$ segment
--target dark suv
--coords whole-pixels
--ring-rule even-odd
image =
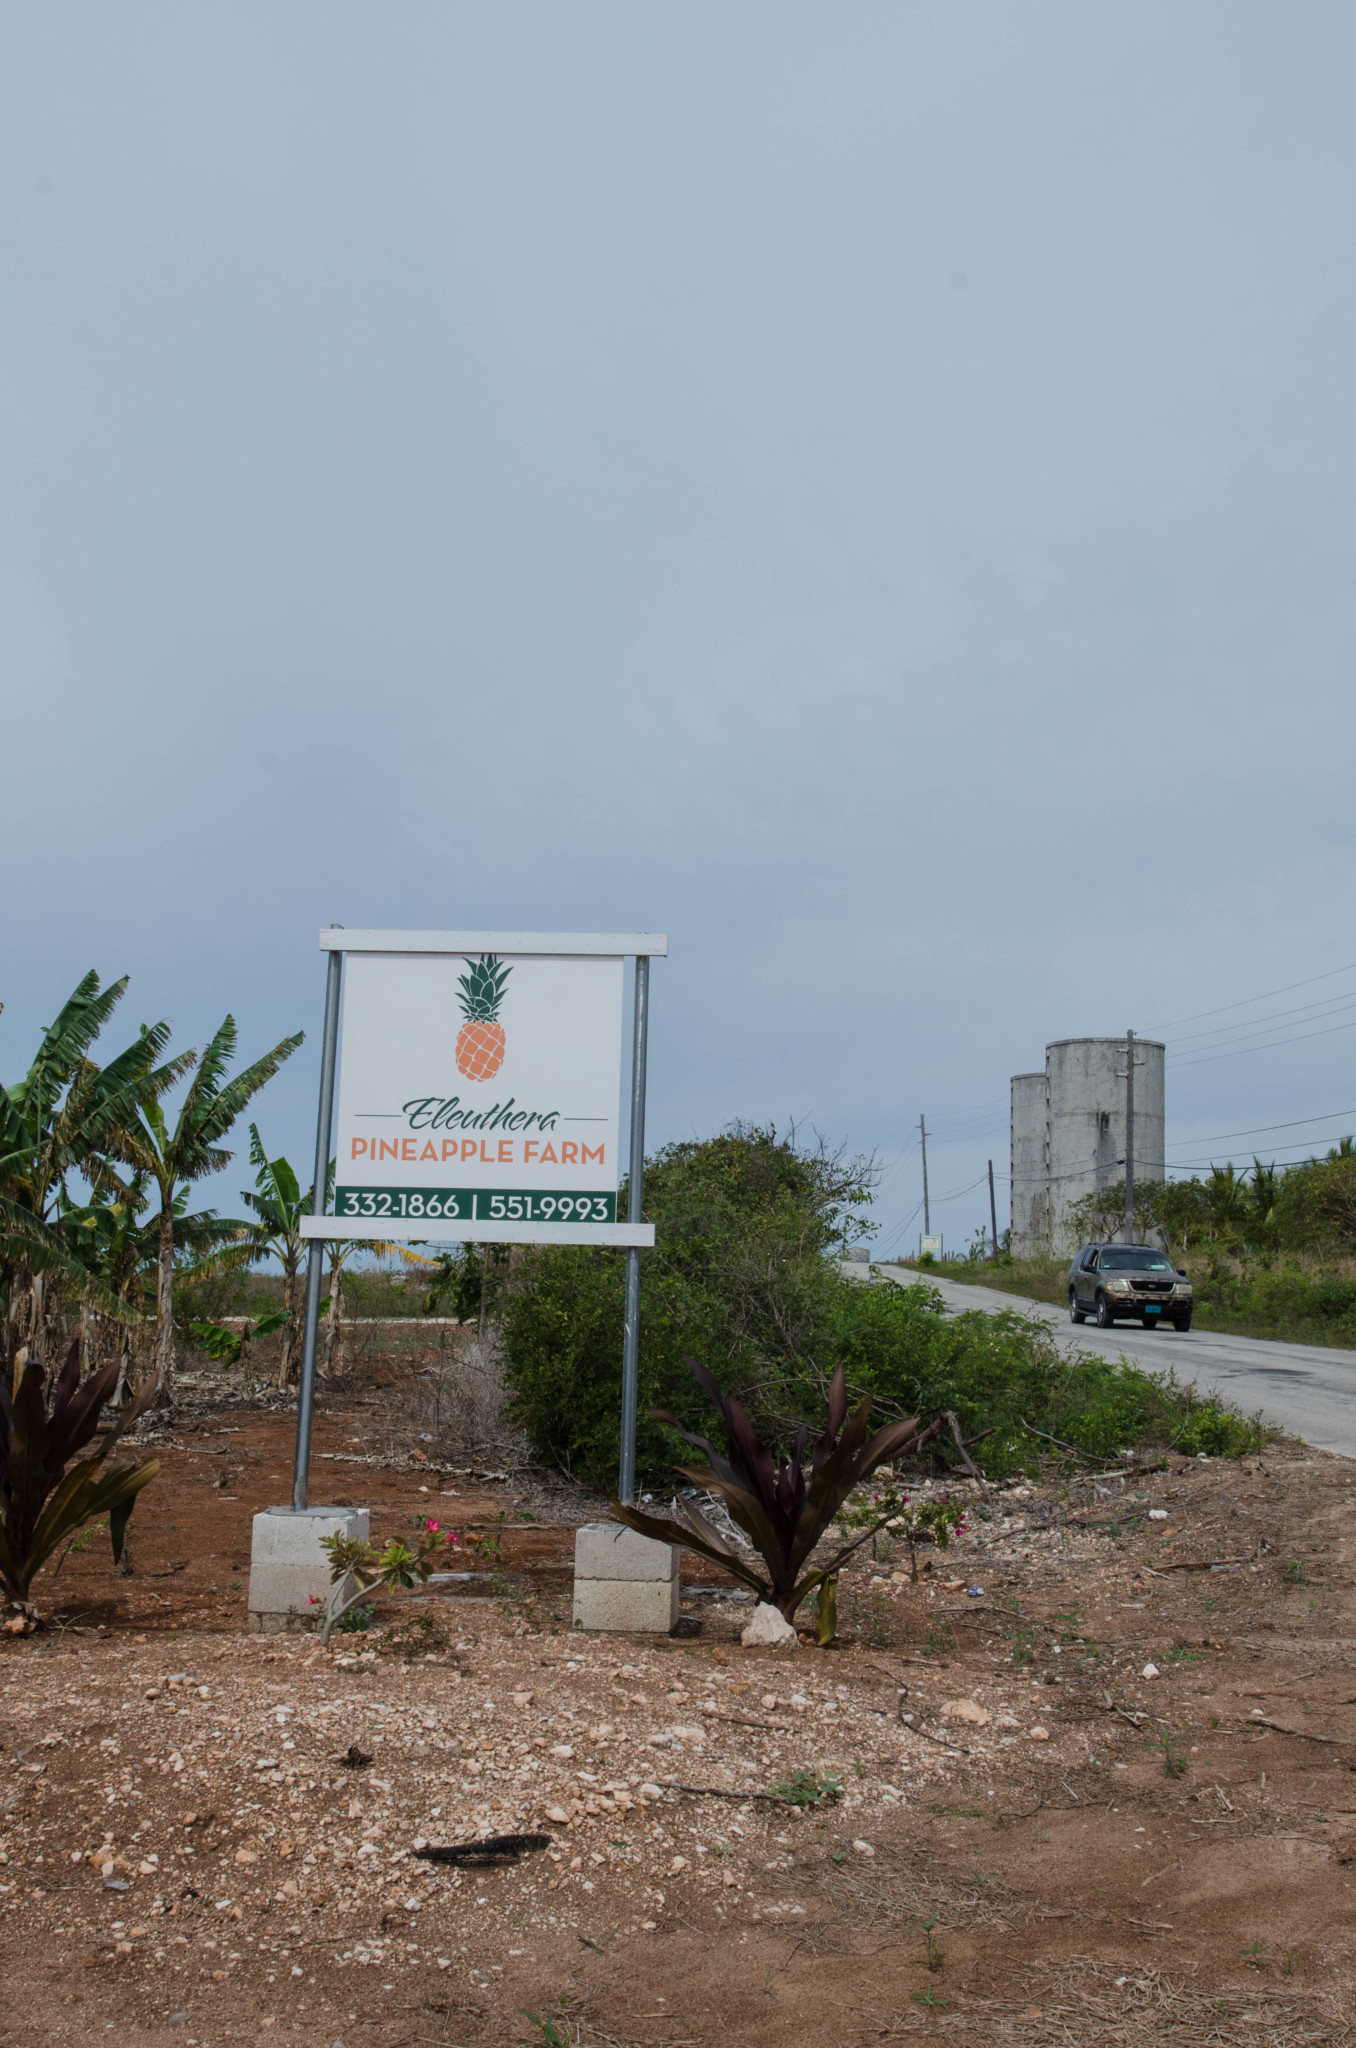
[[[1185,1273],[1174,1267],[1164,1251],[1145,1246],[1103,1244],[1084,1246],[1073,1260],[1067,1280],[1070,1319],[1079,1325],[1090,1318],[1100,1327],[1110,1327],[1118,1320],[1137,1319],[1148,1329],[1170,1323],[1179,1331],[1190,1330],[1194,1295]]]

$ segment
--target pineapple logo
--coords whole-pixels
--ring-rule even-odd
[[[494,955],[484,955],[459,980],[464,1021],[458,1033],[455,1054],[457,1068],[462,1075],[472,1081],[489,1080],[497,1073],[505,1056],[506,1038],[498,1014],[510,968],[501,965]]]

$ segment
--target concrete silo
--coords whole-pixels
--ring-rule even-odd
[[[1011,1077],[1010,1189],[1011,1247],[1014,1258],[1035,1257],[1048,1248],[1052,1223],[1049,1206],[1047,1075],[1042,1071]]]
[[[1067,1039],[1047,1045],[1045,1076],[1017,1076],[1012,1082],[1013,1247],[1016,1256],[1072,1252],[1077,1228],[1066,1220],[1068,1208],[1093,1192],[1123,1182],[1125,1170],[1126,1112],[1126,1038]],[[1164,1180],[1164,1046],[1159,1042],[1135,1039],[1134,1172],[1137,1182]],[[1034,1186],[1036,1159],[1032,1138],[1039,1079],[1044,1081],[1044,1185]],[[1049,1219],[1042,1234],[1036,1223],[1040,1216]]]

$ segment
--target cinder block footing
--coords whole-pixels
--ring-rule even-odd
[[[679,1616],[678,1547],[651,1540],[618,1524],[584,1525],[577,1531],[573,1617],[575,1625],[588,1630],[669,1634]]]
[[[368,1509],[273,1507],[256,1515],[253,1520],[252,1554],[248,1601],[248,1631],[269,1634],[319,1627],[331,1588],[330,1564],[320,1539],[336,1534],[363,1541],[370,1535]],[[347,1579],[344,1590],[345,1599],[358,1588],[355,1581]]]

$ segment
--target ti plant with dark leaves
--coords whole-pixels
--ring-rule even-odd
[[[641,1534],[671,1544],[679,1544],[725,1569],[791,1622],[803,1600],[822,1586],[820,1639],[831,1635],[836,1575],[848,1558],[874,1534],[879,1522],[836,1550],[829,1560],[813,1565],[812,1556],[851,1492],[881,1465],[918,1450],[945,1426],[941,1419],[923,1429],[916,1418],[897,1421],[872,1434],[869,1426],[870,1396],[849,1414],[845,1372],[840,1365],[829,1387],[827,1424],[812,1448],[808,1475],[804,1465],[808,1428],[800,1426],[789,1458],[779,1468],[738,1400],[726,1397],[710,1373],[689,1356],[685,1362],[725,1420],[729,1452],[723,1458],[706,1439],[688,1432],[669,1414],[652,1409],[656,1419],[673,1425],[686,1441],[705,1454],[706,1464],[679,1468],[694,1485],[719,1497],[764,1564],[766,1576],[693,1504],[678,1502],[675,1519],[654,1516],[613,1499],[613,1516]]]
[[[33,1579],[54,1550],[97,1517],[107,1514],[115,1564],[121,1556],[125,1532],[139,1491],[157,1474],[159,1464],[108,1457],[124,1424],[122,1418],[101,1431],[101,1413],[113,1394],[120,1373],[117,1359],[81,1381],[79,1341],[73,1344],[49,1392],[44,1371],[37,1360],[24,1362],[13,1391],[0,1375],[0,1584],[14,1613],[8,1626],[28,1629],[36,1619],[30,1598]]]

